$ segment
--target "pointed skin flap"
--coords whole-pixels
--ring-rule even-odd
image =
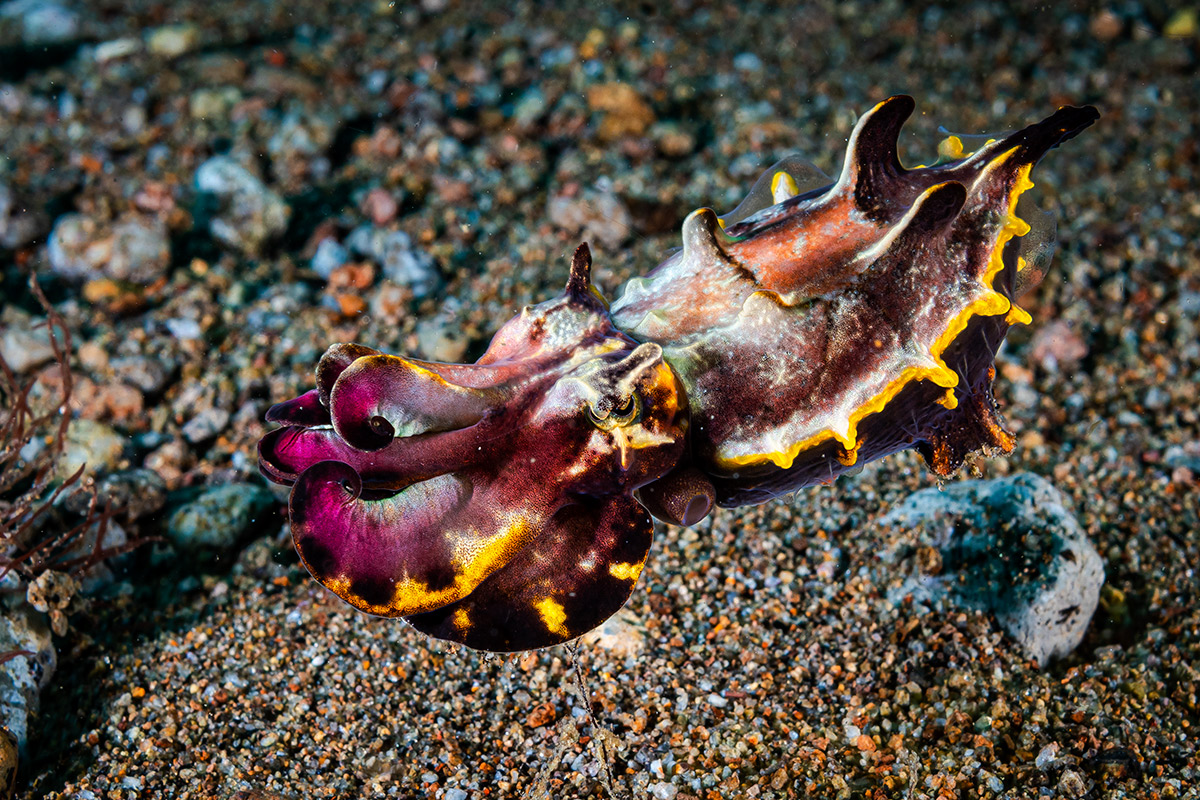
[[[836,190],[852,190],[856,207],[870,215],[887,202],[888,183],[905,172],[899,161],[897,146],[898,138],[903,125],[915,108],[915,101],[908,95],[897,95],[884,100],[859,120],[851,137],[845,162]]]

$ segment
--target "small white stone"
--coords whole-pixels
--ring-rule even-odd
[[[195,49],[199,43],[199,31],[196,26],[189,24],[178,24],[159,27],[149,32],[146,37],[147,47],[153,53],[169,57],[173,57],[181,55]]]
[[[96,63],[103,63],[132,55],[142,50],[142,43],[139,39],[132,37],[124,37],[108,41],[97,45],[94,50],[93,57]]]
[[[676,796],[678,792],[678,788],[667,782],[658,782],[650,785],[649,790],[652,796],[658,800],[673,800]]]
[[[1052,767],[1058,760],[1057,756],[1060,746],[1056,743],[1051,743],[1044,746],[1039,752],[1035,760],[1035,766],[1040,770],[1044,771]]]
[[[347,263],[349,256],[348,250],[333,237],[326,237],[319,242],[310,263],[311,268],[321,277],[327,279],[338,268]]]
[[[14,325],[6,327],[0,334],[0,355],[9,366],[17,373],[27,372],[54,359],[54,352],[50,343],[49,332],[44,320],[30,320],[27,325]]]

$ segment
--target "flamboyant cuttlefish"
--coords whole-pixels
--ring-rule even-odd
[[[935,474],[948,476],[975,450],[1011,451],[1014,442],[997,417],[991,394],[995,354],[1010,325],[1030,321],[1012,298],[1041,278],[1053,228],[1035,209],[1016,211],[1033,166],[1046,152],[1096,121],[1096,109],[1071,107],[965,155],[957,137],[946,139],[938,164],[907,170],[896,157],[899,129],[915,107],[912,98],[896,95],[859,119],[836,182],[788,158],[764,174],[745,201],[725,218],[701,208],[683,222],[683,247],[643,278],[631,280],[611,307],[592,286],[588,246],[576,249],[563,296],[525,309],[501,328],[476,364],[436,363],[388,355],[358,344],[334,344],[316,365],[316,389],[269,409],[267,420],[284,424],[260,442],[260,468],[270,480],[291,485],[290,514],[295,547],[311,575],[346,601],[367,613],[404,618],[423,633],[483,650],[507,652],[564,643],[598,626],[627,601],[651,549],[652,514],[671,523],[693,525],[713,508],[759,503],[906,448],[917,447]],[[1023,215],[1046,229],[1021,239],[1031,229]]]

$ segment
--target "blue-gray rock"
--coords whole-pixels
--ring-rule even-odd
[[[1182,467],[1190,470],[1194,473],[1200,474],[1200,442],[1193,441],[1182,445],[1172,445],[1167,448],[1164,454],[1163,461],[1164,465],[1173,469]]]
[[[547,101],[540,88],[534,87],[526,90],[514,104],[512,114],[513,122],[518,126],[523,128],[531,126],[540,120],[544,115],[547,109]]]
[[[1103,561],[1066,505],[1062,494],[1046,479],[1027,472],[1001,479],[963,482],[917,492],[880,520],[880,525],[902,530],[907,544],[883,555],[883,562],[893,569],[909,569],[909,577],[887,594],[893,603],[911,595],[915,602],[937,607],[947,602],[992,613],[1028,656],[1044,666],[1050,659],[1065,656],[1080,643],[1096,608],[1104,578]]]
[[[182,426],[181,431],[185,439],[193,444],[197,444],[214,438],[228,425],[231,415],[228,410],[217,407],[211,407],[201,411],[190,419]]]
[[[0,665],[0,719],[17,740],[20,750],[24,751],[28,733],[28,717],[37,713],[40,691],[50,683],[56,667],[56,656],[46,616],[26,606],[0,613],[0,653],[15,651],[29,651],[32,655],[11,658]]]
[[[168,380],[176,365],[170,354],[157,354],[153,358],[141,355],[114,358],[110,363],[116,377],[148,394],[157,394],[165,388]]]
[[[22,42],[27,45],[37,45],[69,40],[78,35],[81,21],[77,12],[60,3],[43,0],[12,0],[0,6],[0,17],[21,19]]]
[[[263,488],[249,484],[232,484],[208,489],[198,497],[175,510],[167,521],[167,537],[178,549],[186,552],[227,551],[235,546],[243,534],[252,529],[275,503],[271,494]]]
[[[198,168],[195,178],[196,188],[217,198],[220,207],[218,213],[210,222],[210,232],[215,239],[248,255],[259,255],[266,243],[286,231],[291,209],[279,195],[267,187],[265,183],[230,156],[221,155],[211,158]]]
[[[312,269],[322,278],[328,279],[336,269],[340,267],[348,261],[349,255],[348,250],[333,237],[326,237],[319,242],[310,263]]]

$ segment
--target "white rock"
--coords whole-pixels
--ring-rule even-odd
[[[195,25],[183,24],[162,26],[151,31],[146,35],[147,46],[150,52],[168,57],[175,57],[196,49],[200,42],[199,30]]]
[[[141,40],[133,37],[124,37],[101,43],[95,46],[93,57],[96,63],[103,63],[132,55],[141,51],[143,46]]]
[[[624,658],[636,655],[645,647],[645,629],[640,619],[628,608],[623,608],[604,622],[600,627],[582,636],[583,643],[594,645],[606,650],[617,658]]]
[[[53,360],[54,352],[51,346],[48,326],[44,318],[31,318],[24,322],[18,321],[5,325],[0,332],[0,355],[9,366],[17,373],[27,372]],[[59,333],[59,342],[63,341]]]
[[[1096,609],[1105,575],[1101,558],[1065,504],[1065,498],[1048,480],[1028,472],[1001,479],[963,482],[916,492],[878,522],[908,531],[904,547],[911,552],[921,545],[937,548],[940,564],[933,574],[923,574],[914,566],[912,576],[888,592],[889,601],[900,604],[909,595],[916,601],[936,606],[945,602],[990,611],[1027,656],[1043,667],[1052,659],[1067,655],[1079,644]],[[883,554],[880,563],[893,569],[906,563],[906,557],[894,552]]]
[[[580,233],[590,241],[598,242],[601,246],[616,249],[631,235],[632,218],[628,208],[618,195],[611,191],[601,191],[586,189],[575,196],[555,195],[547,203],[547,214],[552,224],[571,233]]]
[[[648,787],[651,794],[657,800],[673,800],[676,796],[678,792],[678,788],[666,782],[657,782]]]
[[[76,12],[60,3],[43,0],[13,0],[0,6],[0,18],[20,18],[22,27],[22,38],[24,43],[30,45],[64,41],[74,38],[79,33],[79,18]]]
[[[169,237],[165,224],[156,218],[142,215],[128,215],[111,224],[102,224],[82,214],[68,212],[57,219],[47,242],[47,256],[52,271],[65,278],[76,280],[89,280],[103,277],[146,285],[152,283],[166,273],[170,263]]]

